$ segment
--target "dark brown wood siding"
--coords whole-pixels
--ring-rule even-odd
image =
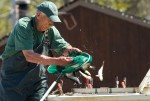
[[[121,87],[121,82],[125,76],[127,79],[127,87],[139,86],[140,83],[147,72],[149,67],[150,57],[150,29],[130,22],[98,12],[82,7],[78,7],[70,11],[70,12],[75,18],[77,22],[77,26],[72,30],[67,30],[67,29],[64,23],[58,24],[56,25],[59,30],[64,38],[65,38],[65,40],[72,44],[72,46],[78,47],[82,50],[92,55],[93,56],[93,60],[92,65],[96,67],[96,71],[90,70],[91,73],[94,78],[94,87],[114,87],[115,85],[115,76],[118,76],[120,82],[119,86]],[[99,68],[101,67],[102,63],[102,61],[105,61],[104,70],[104,81],[100,83],[99,79],[95,77]],[[67,84],[64,84],[64,89],[65,89],[69,90],[72,85],[69,80],[66,80]],[[66,16],[61,16],[62,19],[66,18],[69,24],[72,25],[72,22],[68,15]],[[83,85],[85,81],[84,78],[80,77],[82,81]]]

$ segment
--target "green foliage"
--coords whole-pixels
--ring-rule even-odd
[[[34,15],[36,11],[36,7],[45,0],[31,0],[31,4],[29,6],[29,13],[28,11],[29,15],[29,16]],[[46,1],[51,1],[55,3],[56,4],[58,8],[62,6],[63,2],[63,0],[48,0]]]
[[[11,5],[11,4],[9,0],[1,0],[0,3],[1,4],[0,7],[0,38],[4,36],[10,32],[11,26],[11,21],[9,19],[10,13],[11,7],[10,9]]]
[[[130,6],[131,8],[131,1],[133,0],[97,0],[98,4],[102,5],[103,6],[109,7],[113,9],[118,10],[122,12],[125,12]]]
[[[10,32],[12,29],[11,15],[10,13],[12,9],[11,8],[12,4],[11,6],[11,0],[0,0],[0,38],[1,38],[7,34],[10,33]],[[31,0],[31,3],[29,5],[28,16],[30,16],[35,15],[36,9],[37,6],[45,0]],[[63,3],[62,1],[64,0],[48,0],[54,2],[59,8]]]

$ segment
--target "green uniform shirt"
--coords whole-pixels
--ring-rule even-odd
[[[5,59],[9,57],[22,50],[33,50],[38,47],[41,42],[42,42],[44,35],[44,33],[38,31],[36,27],[35,18],[36,17],[28,18],[30,17],[25,17],[20,19],[11,33],[6,46],[5,49],[4,53],[2,55],[3,59]],[[53,26],[54,27],[51,27],[48,31],[48,38],[49,40],[51,45],[51,49],[55,51],[55,52],[59,54],[62,53],[65,48],[69,45],[61,36],[58,30]],[[33,19],[32,22],[31,24],[31,19]]]

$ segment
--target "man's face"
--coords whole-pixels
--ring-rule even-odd
[[[42,31],[40,32],[45,31],[54,25],[54,24],[44,13],[40,12],[38,12],[36,16],[37,18],[37,27],[38,31]]]

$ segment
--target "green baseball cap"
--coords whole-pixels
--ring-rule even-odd
[[[44,1],[44,2],[40,4],[37,8],[37,10],[41,11],[42,12],[47,15],[47,16],[51,21],[56,22],[61,22],[60,18],[58,16],[58,10],[56,5],[52,2],[48,1]]]

